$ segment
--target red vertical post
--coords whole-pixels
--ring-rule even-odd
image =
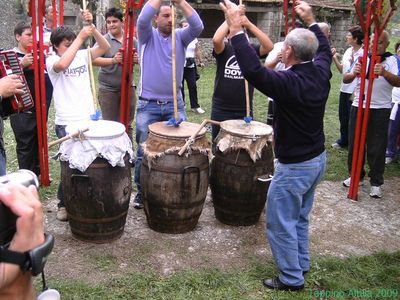
[[[59,25],[62,26],[64,25],[64,0],[59,0]]]
[[[43,19],[45,8],[45,4],[44,0],[38,0],[37,5],[35,0],[30,0],[30,9],[32,20],[32,28],[34,29],[38,26],[38,30],[32,30],[33,36],[34,70],[35,92],[35,106],[37,127],[38,139],[38,148],[41,177],[41,184],[48,187],[50,183],[49,176],[48,158],[47,139],[46,107],[44,73],[44,60],[43,37]]]
[[[52,0],[52,4],[53,12],[52,10],[53,20],[53,24],[52,29],[56,28],[57,26],[57,11],[56,0]]]
[[[366,71],[367,65],[367,61],[369,46],[369,36],[368,32],[371,25],[372,9],[373,0],[368,2],[367,7],[367,12],[366,17],[365,24],[363,24],[364,34],[364,51],[362,61],[362,70],[360,80],[359,105],[357,111],[357,116],[355,132],[353,146],[352,161],[351,174],[351,182],[348,195],[348,199],[357,200],[358,196],[358,190],[359,178],[360,177],[356,178],[356,172],[359,150],[361,131],[361,127],[363,116],[363,103],[365,87]]]

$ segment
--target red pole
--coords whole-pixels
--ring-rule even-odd
[[[363,115],[363,104],[365,85],[366,70],[367,66],[367,61],[369,46],[369,38],[368,31],[371,25],[372,7],[372,0],[367,5],[367,11],[366,22],[364,26],[364,51],[362,61],[362,70],[360,79],[359,106],[358,104],[356,126],[354,140],[352,157],[351,178],[351,182],[348,195],[348,199],[357,200],[358,194],[358,190],[359,178],[360,177],[356,178],[356,172],[359,150],[360,139],[361,133],[360,134]]]
[[[46,96],[45,79],[44,48],[43,29],[43,25],[41,21],[39,24],[39,67],[40,97],[40,107],[35,108],[40,111],[40,119],[37,119],[37,124],[41,123],[41,131],[37,133],[40,135],[41,133],[41,140],[42,144],[41,147],[42,151],[40,152],[43,169],[42,167],[41,172],[41,184],[45,186],[50,186],[49,173],[48,157],[47,128],[47,123]],[[39,20],[42,20],[45,12],[45,0],[39,0],[38,11]],[[56,7],[53,7],[53,14],[56,13]],[[53,18],[53,26],[54,24],[54,19],[57,23],[56,18]]]
[[[52,29],[55,29],[57,26],[57,13],[56,0],[52,0],[52,4],[53,12],[52,10],[53,20],[53,24]],[[59,1],[61,2],[64,0]]]
[[[128,72],[127,58],[129,39],[129,30],[130,26],[129,25],[131,6],[131,0],[128,0],[127,3],[125,13],[124,26],[123,47],[122,52],[123,50],[122,76],[121,81],[121,88],[120,111],[120,122],[124,124],[127,132],[127,128],[128,130],[126,119],[125,121],[126,111],[126,101],[127,89],[129,85],[127,82],[127,70]]]
[[[62,26],[64,25],[64,0],[59,0],[59,25]]]

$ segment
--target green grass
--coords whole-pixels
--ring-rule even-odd
[[[329,257],[313,257],[312,271],[307,277],[306,285],[307,290],[298,294],[270,291],[263,288],[260,280],[265,277],[275,276],[276,270],[273,261],[259,262],[251,262],[246,269],[227,271],[212,269],[189,270],[177,273],[169,277],[163,277],[157,274],[157,270],[147,269],[140,273],[133,273],[128,276],[111,279],[108,282],[94,285],[65,279],[59,276],[48,279],[50,286],[58,289],[61,293],[63,299],[316,299],[315,293],[319,291],[343,292],[348,294],[352,291],[364,290],[374,293],[381,289],[393,289],[386,292],[400,293],[400,252],[390,254],[380,253],[365,257],[354,257],[343,260]],[[333,150],[330,146],[337,138],[339,133],[338,114],[337,115],[340,74],[333,68],[332,88],[326,108],[325,123],[326,142],[329,159],[325,180],[341,180],[347,176],[346,164],[347,152]],[[202,77],[198,82],[199,103],[206,110],[206,114],[198,115],[187,109],[188,121],[198,123],[210,116],[211,108],[211,100],[214,84],[215,66],[210,66],[200,72]],[[18,169],[15,153],[15,141],[8,121],[6,121],[5,138],[6,144],[8,171],[13,171]],[[89,263],[98,272],[112,272],[115,268],[115,257],[105,254],[100,256],[92,255]],[[50,174],[54,181],[49,188],[41,188],[40,194],[43,201],[55,196],[60,171],[58,162],[50,159]],[[267,108],[267,97],[256,91],[254,97],[254,120],[265,121]],[[400,176],[399,164],[394,164],[386,168],[385,178]],[[54,127],[54,112],[52,108],[48,124],[49,141],[55,140]],[[377,297],[353,297],[353,299],[373,299]],[[58,149],[50,149],[50,157],[56,153]],[[400,299],[400,296],[392,294],[391,299]],[[35,284],[40,285],[37,278]]]
[[[59,290],[65,299],[193,299],[316,299],[315,294],[334,293],[347,296],[341,298],[352,299],[377,299],[377,293],[388,292],[392,297],[385,296],[389,299],[400,299],[400,252],[391,254],[381,253],[365,257],[354,257],[342,260],[335,258],[318,258],[312,265],[312,271],[306,277],[306,289],[300,293],[284,292],[276,292],[264,288],[261,283],[261,279],[275,274],[275,270],[272,262],[262,263],[253,263],[244,269],[227,272],[217,269],[189,270],[175,274],[169,277],[163,277],[150,270],[139,273],[133,273],[124,277],[118,277],[110,280],[105,284],[90,285],[70,280],[64,280],[60,278],[51,280],[53,287]],[[374,297],[349,297],[353,295],[363,295],[359,293],[366,295],[374,295]],[[335,297],[326,297],[330,299]]]

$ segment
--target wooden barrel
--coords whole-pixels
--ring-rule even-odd
[[[76,169],[69,168],[69,162],[61,162],[62,189],[63,189],[65,205],[67,210],[69,223],[73,236],[81,240],[97,243],[105,243],[118,239],[123,233],[127,215],[132,187],[131,180],[131,169],[128,154],[125,157],[125,167],[112,167],[104,158],[96,158],[90,166],[83,173]]]
[[[144,156],[142,161],[140,182],[141,181],[143,203],[149,227],[156,231],[167,233],[183,233],[193,230],[196,226],[202,211],[208,188],[209,172],[208,154],[211,148],[205,136],[206,130],[202,130],[189,149],[185,154],[179,157],[178,152],[192,134],[197,130],[200,125],[187,122],[181,123],[179,127],[166,126],[164,121],[149,125],[149,136],[144,145]]]
[[[265,205],[267,192],[273,170],[273,153],[271,140],[272,128],[265,124],[259,122],[253,121],[249,124],[245,124],[243,120],[228,120],[221,123],[221,130],[219,135],[216,140],[217,146],[217,150],[211,164],[210,185],[215,213],[216,218],[221,222],[225,224],[239,226],[245,226],[252,225],[258,222],[261,213]]]

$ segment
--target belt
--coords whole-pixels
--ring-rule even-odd
[[[164,100],[150,99],[142,97],[139,97],[139,100],[142,100],[150,102],[154,102],[158,104],[158,105],[162,105],[170,103],[170,101]]]

